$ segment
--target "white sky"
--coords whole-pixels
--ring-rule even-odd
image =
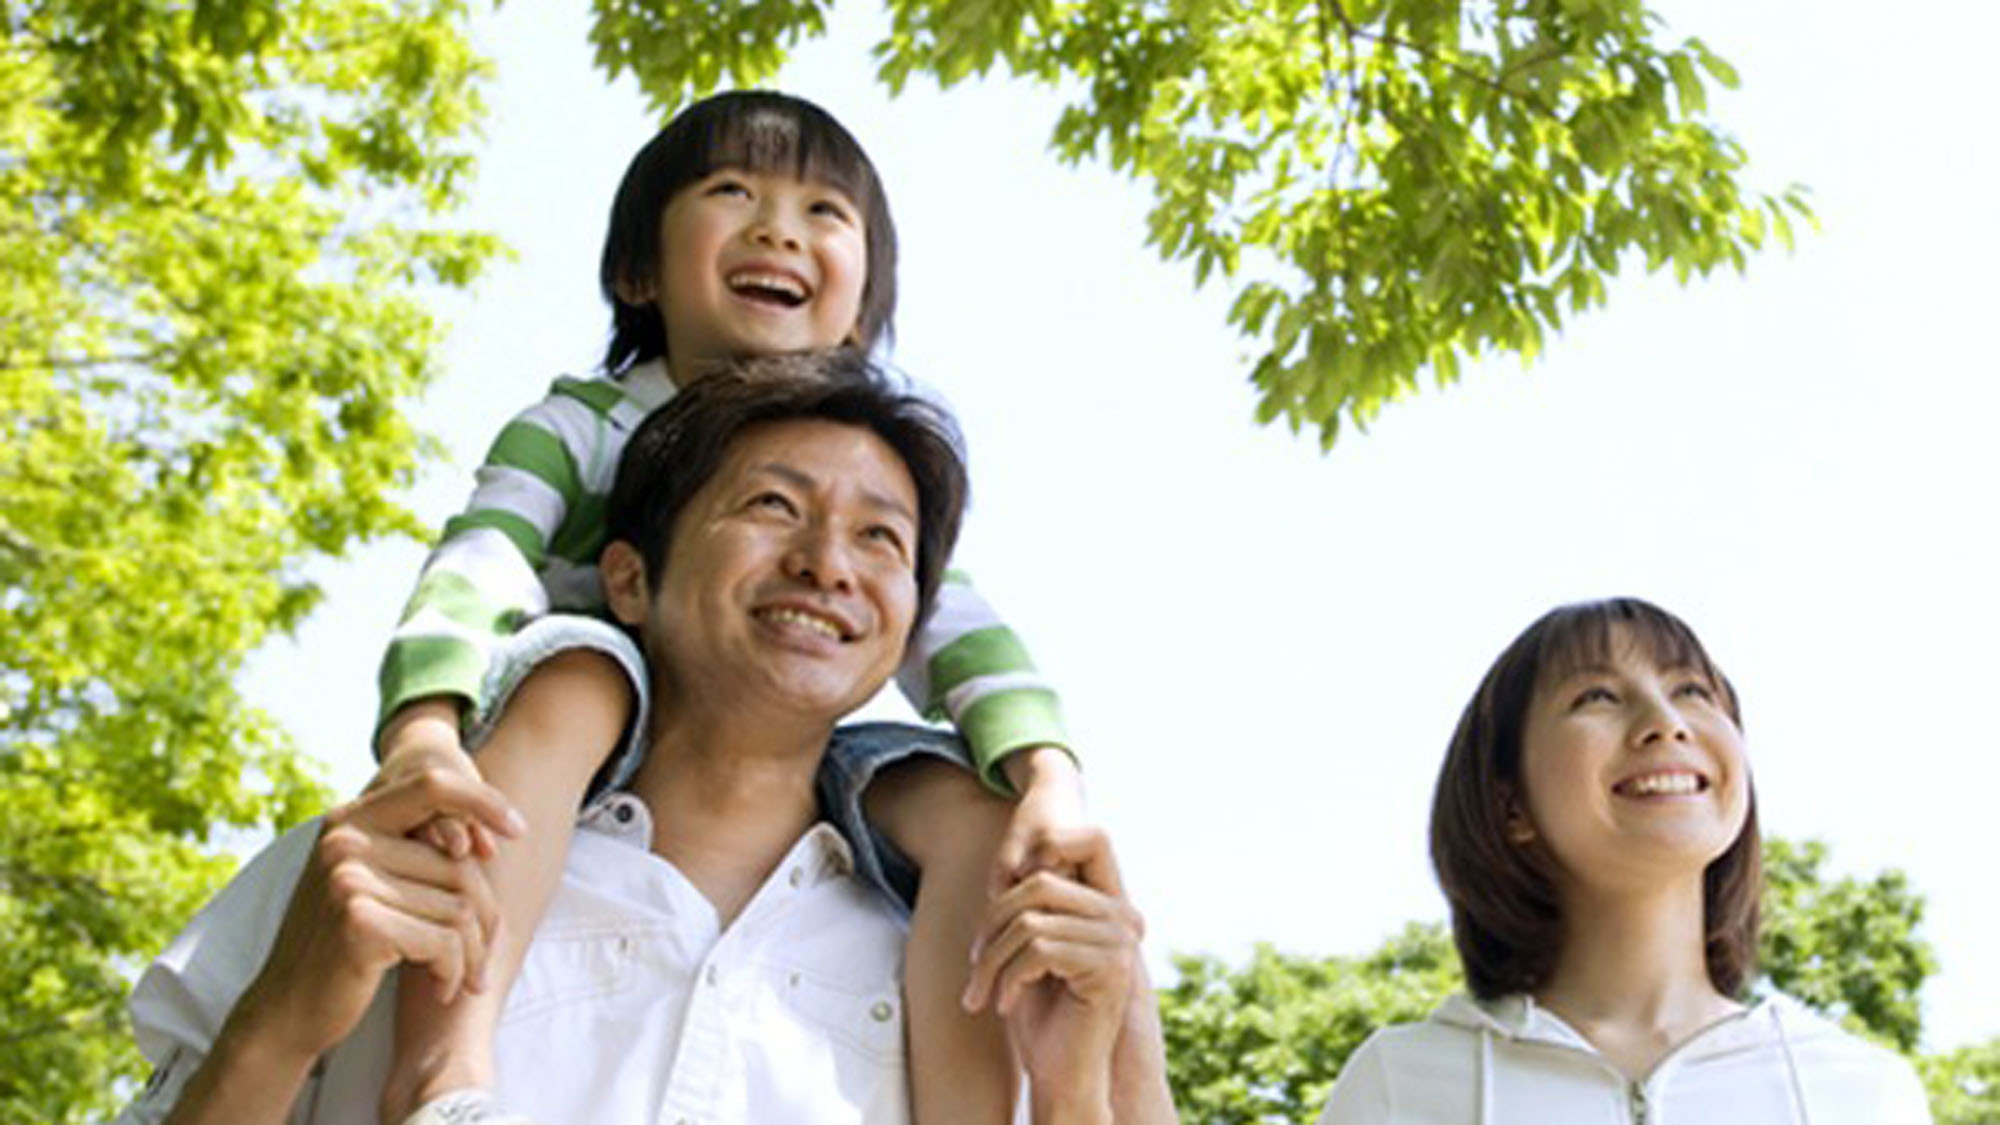
[[[2000,1032],[2000,931],[1985,805],[2000,786],[1995,515],[2000,405],[1989,344],[2000,243],[1988,80],[2000,9],[1957,3],[1896,12],[1857,3],[1663,2],[1675,35],[1697,34],[1740,68],[1745,88],[1711,101],[1749,149],[1759,186],[1811,185],[1824,233],[1688,290],[1632,275],[1613,283],[1610,307],[1575,323],[1526,374],[1511,358],[1470,366],[1458,387],[1415,395],[1322,458],[1313,440],[1252,425],[1247,345],[1223,323],[1230,294],[1143,250],[1145,192],[1096,166],[1066,172],[1043,149],[1060,103],[1043,92],[1004,80],[888,101],[871,80],[866,22],[802,52],[780,85],[822,103],[859,135],[887,181],[904,248],[896,362],[952,398],[972,439],[976,506],[960,556],[1062,688],[1098,813],[1113,829],[1160,967],[1169,950],[1241,956],[1259,939],[1300,954],[1360,953],[1412,919],[1443,916],[1424,853],[1429,791],[1456,713],[1493,655],[1552,603],[1619,592],[1646,596],[1689,618],[1742,691],[1767,832],[1827,840],[1841,872],[1901,867],[1930,902],[1924,926],[1943,967],[1924,993],[1928,1046],[1947,1047]],[[453,450],[410,499],[433,522],[456,510],[491,434],[559,373],[586,370],[604,340],[594,269],[615,179],[655,126],[630,82],[609,86],[590,65],[581,6],[508,4],[481,31],[500,66],[471,221],[498,232],[519,251],[469,298],[438,298],[454,327],[446,374],[416,415]],[[366,778],[375,660],[421,558],[416,546],[385,544],[317,568],[329,598],[294,641],[273,642],[245,683],[350,790]]]

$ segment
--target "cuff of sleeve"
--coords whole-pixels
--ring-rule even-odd
[[[1001,764],[1009,755],[1029,747],[1052,746],[1074,756],[1062,724],[1059,701],[1053,692],[1043,688],[1004,692],[977,701],[957,715],[955,725],[970,748],[979,775],[987,787],[999,795],[1011,798],[1016,796]]]
[[[371,741],[379,755],[382,727],[405,705],[416,700],[434,697],[448,697],[460,702],[462,714],[476,701],[482,680],[488,669],[487,655],[475,646],[454,638],[416,638],[397,642],[385,656],[378,676],[381,703]]]
[[[608,655],[625,674],[634,692],[635,709],[617,750],[590,785],[590,794],[623,787],[644,757],[649,703],[649,688],[644,659],[636,643],[621,629],[597,618],[553,613],[539,618],[502,641],[495,649],[466,738],[467,751],[474,751],[492,734],[514,692],[541,663],[562,652],[587,648]]]

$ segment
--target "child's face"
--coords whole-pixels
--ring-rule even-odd
[[[780,173],[721,169],[685,187],[670,199],[662,217],[657,279],[636,298],[654,302],[666,326],[671,370],[690,373],[703,361],[820,349],[850,341],[859,317],[867,267],[864,223],[860,209],[840,190]]]
[[[1525,838],[1538,839],[1556,859],[1563,885],[1617,894],[1641,893],[1702,872],[1737,839],[1747,816],[1749,782],[1741,735],[1722,702],[1721,687],[1698,669],[1658,667],[1627,626],[1614,627],[1608,665],[1583,667],[1538,683],[1523,726],[1521,773],[1527,823],[1514,826]]]

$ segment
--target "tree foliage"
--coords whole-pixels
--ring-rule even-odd
[[[1905,1053],[1916,1047],[1922,1026],[1918,989],[1937,967],[1930,947],[1917,933],[1924,912],[1923,901],[1900,871],[1891,870],[1865,880],[1849,876],[1831,880],[1823,871],[1827,849],[1816,840],[1794,845],[1780,839],[1766,843],[1765,861],[1767,888],[1759,964],[1772,985]]]
[[[1928,1092],[1935,1125],[1992,1125],[2000,1120],[2000,1036],[1985,1042],[1921,1059],[1920,1066]]]
[[[1183,1121],[1216,1124],[1314,1120],[1344,1062],[1377,1027],[1420,1019],[1463,984],[1457,958],[1446,932],[1437,925],[1412,925],[1365,958],[1314,958],[1286,955],[1259,944],[1245,967],[1233,970],[1211,956],[1177,956],[1178,980],[1161,991],[1161,1013],[1168,1051],[1170,1081]]]
[[[397,408],[431,376],[439,330],[414,295],[417,284],[464,285],[496,246],[488,237],[440,227],[471,167],[461,148],[477,118],[484,63],[467,46],[459,0],[0,0],[0,417],[0,794],[0,1116],[0,1121],[78,1121],[101,1109],[135,1064],[121,1012],[129,965],[155,952],[228,870],[210,848],[213,827],[284,823],[321,804],[325,794],[268,717],[246,706],[231,683],[247,651],[300,621],[316,597],[299,566],[306,556],[417,525],[395,500],[422,448]]]
[[[1377,1026],[1420,1019],[1464,984],[1457,956],[1443,926],[1413,924],[1362,958],[1293,956],[1260,945],[1240,969],[1207,956],[1177,957],[1178,980],[1160,992],[1172,1087],[1184,1121],[1206,1125],[1315,1121],[1346,1059]],[[1824,845],[1770,840],[1766,842],[1767,891],[1760,968],[1765,980],[1861,1032],[1910,1053],[1918,1040],[1918,990],[1933,968],[1930,949],[1917,933],[1924,905],[1899,871],[1889,871],[1867,880],[1826,875]],[[1988,1125],[2000,1116],[2000,1040],[1919,1061],[1940,1125]]]
[[[947,85],[998,67],[1075,93],[1052,130],[1052,147],[1067,162],[1098,159],[1151,185],[1147,238],[1166,259],[1188,262],[1197,284],[1219,275],[1236,289],[1228,323],[1257,343],[1258,418],[1314,428],[1329,447],[1347,422],[1362,427],[1429,372],[1440,385],[1457,380],[1463,362],[1496,351],[1532,359],[1566,317],[1605,303],[1608,279],[1634,260],[1685,280],[1725,264],[1738,270],[1770,237],[1790,245],[1793,217],[1811,217],[1799,187],[1771,196],[1742,186],[1745,151],[1707,115],[1709,85],[1735,86],[1734,69],[1698,39],[1659,44],[1660,19],[1636,0],[890,0],[891,32],[876,46],[880,78],[895,92],[919,74]],[[797,40],[822,32],[831,0],[595,0],[598,61],[614,74],[631,70],[663,112],[722,83],[767,82]]]

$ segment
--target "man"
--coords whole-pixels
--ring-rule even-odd
[[[509,997],[497,1048],[501,1100],[544,1121],[904,1121],[908,1115],[900,973],[902,933],[894,911],[853,875],[857,864],[880,880],[879,845],[858,822],[858,784],[896,757],[950,754],[946,740],[832,729],[888,679],[936,587],[957,528],[965,480],[948,425],[926,404],[822,358],[811,372],[700,379],[647,423],[629,446],[610,505],[614,541],[601,562],[611,609],[642,643],[651,678],[612,628],[553,618],[523,632],[496,695],[578,691],[577,662],[612,657],[628,670],[639,716],[607,791],[586,808],[558,891]],[[141,980],[134,1024],[157,1073],[125,1122],[371,1121],[386,1062],[389,1005],[377,996],[383,972],[404,960],[427,967],[448,992],[475,985],[494,910],[476,863],[448,859],[405,834],[437,812],[460,815],[504,836],[514,828],[496,792],[460,778],[432,775],[381,788],[267,849]],[[1081,881],[1037,875],[997,899],[973,975],[974,992],[997,997],[1029,1076],[1038,1121],[1111,1119],[1111,1059],[1133,990],[1137,928],[1101,839],[1082,839],[1054,860],[1081,870]],[[857,784],[815,792],[822,755],[831,737],[861,739]],[[1145,1043],[1139,1084],[1158,1092],[1157,1042]],[[489,748],[538,737],[500,717]],[[848,815],[848,841],[821,819],[822,809]]]

